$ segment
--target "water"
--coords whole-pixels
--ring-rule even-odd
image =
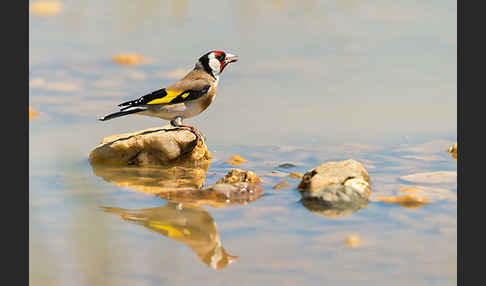
[[[357,1],[210,1],[88,1],[62,1],[62,9],[57,15],[44,17],[30,13],[29,81],[29,105],[41,113],[30,121],[29,140],[29,265],[29,278],[32,285],[158,285],[189,284],[282,285],[339,283],[343,285],[455,285],[457,280],[456,229],[456,182],[434,184],[406,182],[400,176],[429,171],[456,171],[456,161],[444,151],[456,140],[456,1],[375,1],[364,3]],[[245,205],[189,205],[181,210],[173,203],[97,175],[89,163],[88,154],[104,137],[167,124],[155,118],[132,116],[100,123],[95,119],[113,110],[116,104],[165,86],[176,80],[169,73],[192,68],[196,59],[210,49],[221,49],[239,55],[240,61],[227,67],[222,75],[215,102],[206,112],[187,122],[196,125],[208,138],[207,144],[214,157],[207,173],[205,185],[211,185],[233,167],[224,161],[236,153],[248,160],[238,167],[256,172],[264,179],[262,197]],[[372,181],[372,201],[362,209],[336,217],[309,210],[302,204],[296,186],[300,180],[267,175],[272,170],[303,173],[323,162],[353,158],[366,164]],[[400,187],[417,185],[443,190],[430,203],[415,209],[374,201],[374,197],[397,195]],[[135,66],[120,66],[111,61],[112,56],[121,52],[136,52],[150,59],[148,63]],[[343,241],[353,233],[362,239],[360,247],[350,247]],[[271,186],[283,180],[290,182],[290,188],[275,190]],[[291,169],[277,168],[281,163],[295,164]]]

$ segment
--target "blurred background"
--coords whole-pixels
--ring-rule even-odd
[[[456,285],[456,201],[447,199],[413,210],[381,204],[370,204],[365,209],[336,220],[314,214],[298,203],[299,195],[295,188],[282,193],[268,188],[261,199],[246,206],[226,208],[197,208],[184,215],[202,228],[188,240],[176,240],[169,234],[184,233],[177,222],[165,220],[175,207],[161,199],[115,185],[94,174],[88,161],[88,154],[103,137],[168,124],[162,120],[139,116],[129,116],[100,123],[97,118],[115,110],[118,103],[135,98],[173,83],[194,67],[196,60],[209,50],[224,50],[239,56],[239,61],[224,69],[214,104],[206,112],[186,122],[196,125],[207,137],[207,143],[215,157],[206,180],[210,184],[231,167],[223,161],[237,152],[250,162],[244,166],[262,174],[280,163],[294,162],[301,173],[325,161],[358,157],[370,163],[375,192],[382,194],[398,188],[400,176],[414,172],[456,170],[455,162],[444,152],[448,145],[456,141],[457,15],[456,0],[407,1],[307,0],[236,0],[232,1],[156,0],[133,1],[129,0],[29,0],[29,106],[35,110],[29,132],[29,219],[30,285],[145,285],[200,284],[283,285],[333,283],[344,285]],[[364,248],[352,249],[342,243],[344,235],[359,232],[364,241]],[[223,270],[211,269],[211,253],[218,252]],[[456,194],[455,182],[439,186]],[[140,217],[153,223],[142,227],[133,221]],[[402,157],[420,155],[419,161]],[[197,244],[212,245],[212,249],[203,249]],[[277,182],[276,177],[266,177],[267,182]],[[234,255],[240,258],[228,266]]]
[[[51,100],[57,102],[55,107],[49,106],[49,113],[61,113],[70,120],[94,123],[108,132],[159,124],[161,120],[132,117],[100,124],[93,119],[110,111],[121,101],[139,96],[174,82],[193,66],[200,55],[212,49],[226,50],[240,56],[240,61],[225,70],[215,104],[203,114],[189,123],[196,123],[213,142],[266,144],[281,140],[306,140],[317,138],[339,142],[343,140],[364,141],[379,137],[427,134],[456,135],[456,1],[363,1],[346,0],[196,1],[183,0],[103,1],[60,1],[59,13],[51,16],[38,16],[31,12],[29,57],[31,86],[30,103],[39,107]],[[119,68],[110,60],[118,53],[136,53],[151,60],[145,64]],[[46,85],[36,86],[40,77]]]

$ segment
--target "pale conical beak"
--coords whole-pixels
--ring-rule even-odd
[[[238,56],[227,53],[226,52],[225,62],[226,64],[238,61],[237,56],[238,58]]]

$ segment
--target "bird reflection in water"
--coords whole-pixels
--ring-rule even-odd
[[[178,242],[183,243],[189,247],[198,255],[199,259],[213,269],[221,269],[225,267],[238,259],[238,256],[229,255],[222,246],[215,222],[212,217],[207,211],[200,207],[188,204],[176,203],[169,203],[160,207],[135,210],[129,210],[120,208],[106,207],[101,207],[105,212],[119,214],[122,219],[136,223]]]

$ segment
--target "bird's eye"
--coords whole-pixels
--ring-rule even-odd
[[[217,59],[220,61],[224,61],[225,57],[225,54],[220,54],[216,56],[216,60]]]

